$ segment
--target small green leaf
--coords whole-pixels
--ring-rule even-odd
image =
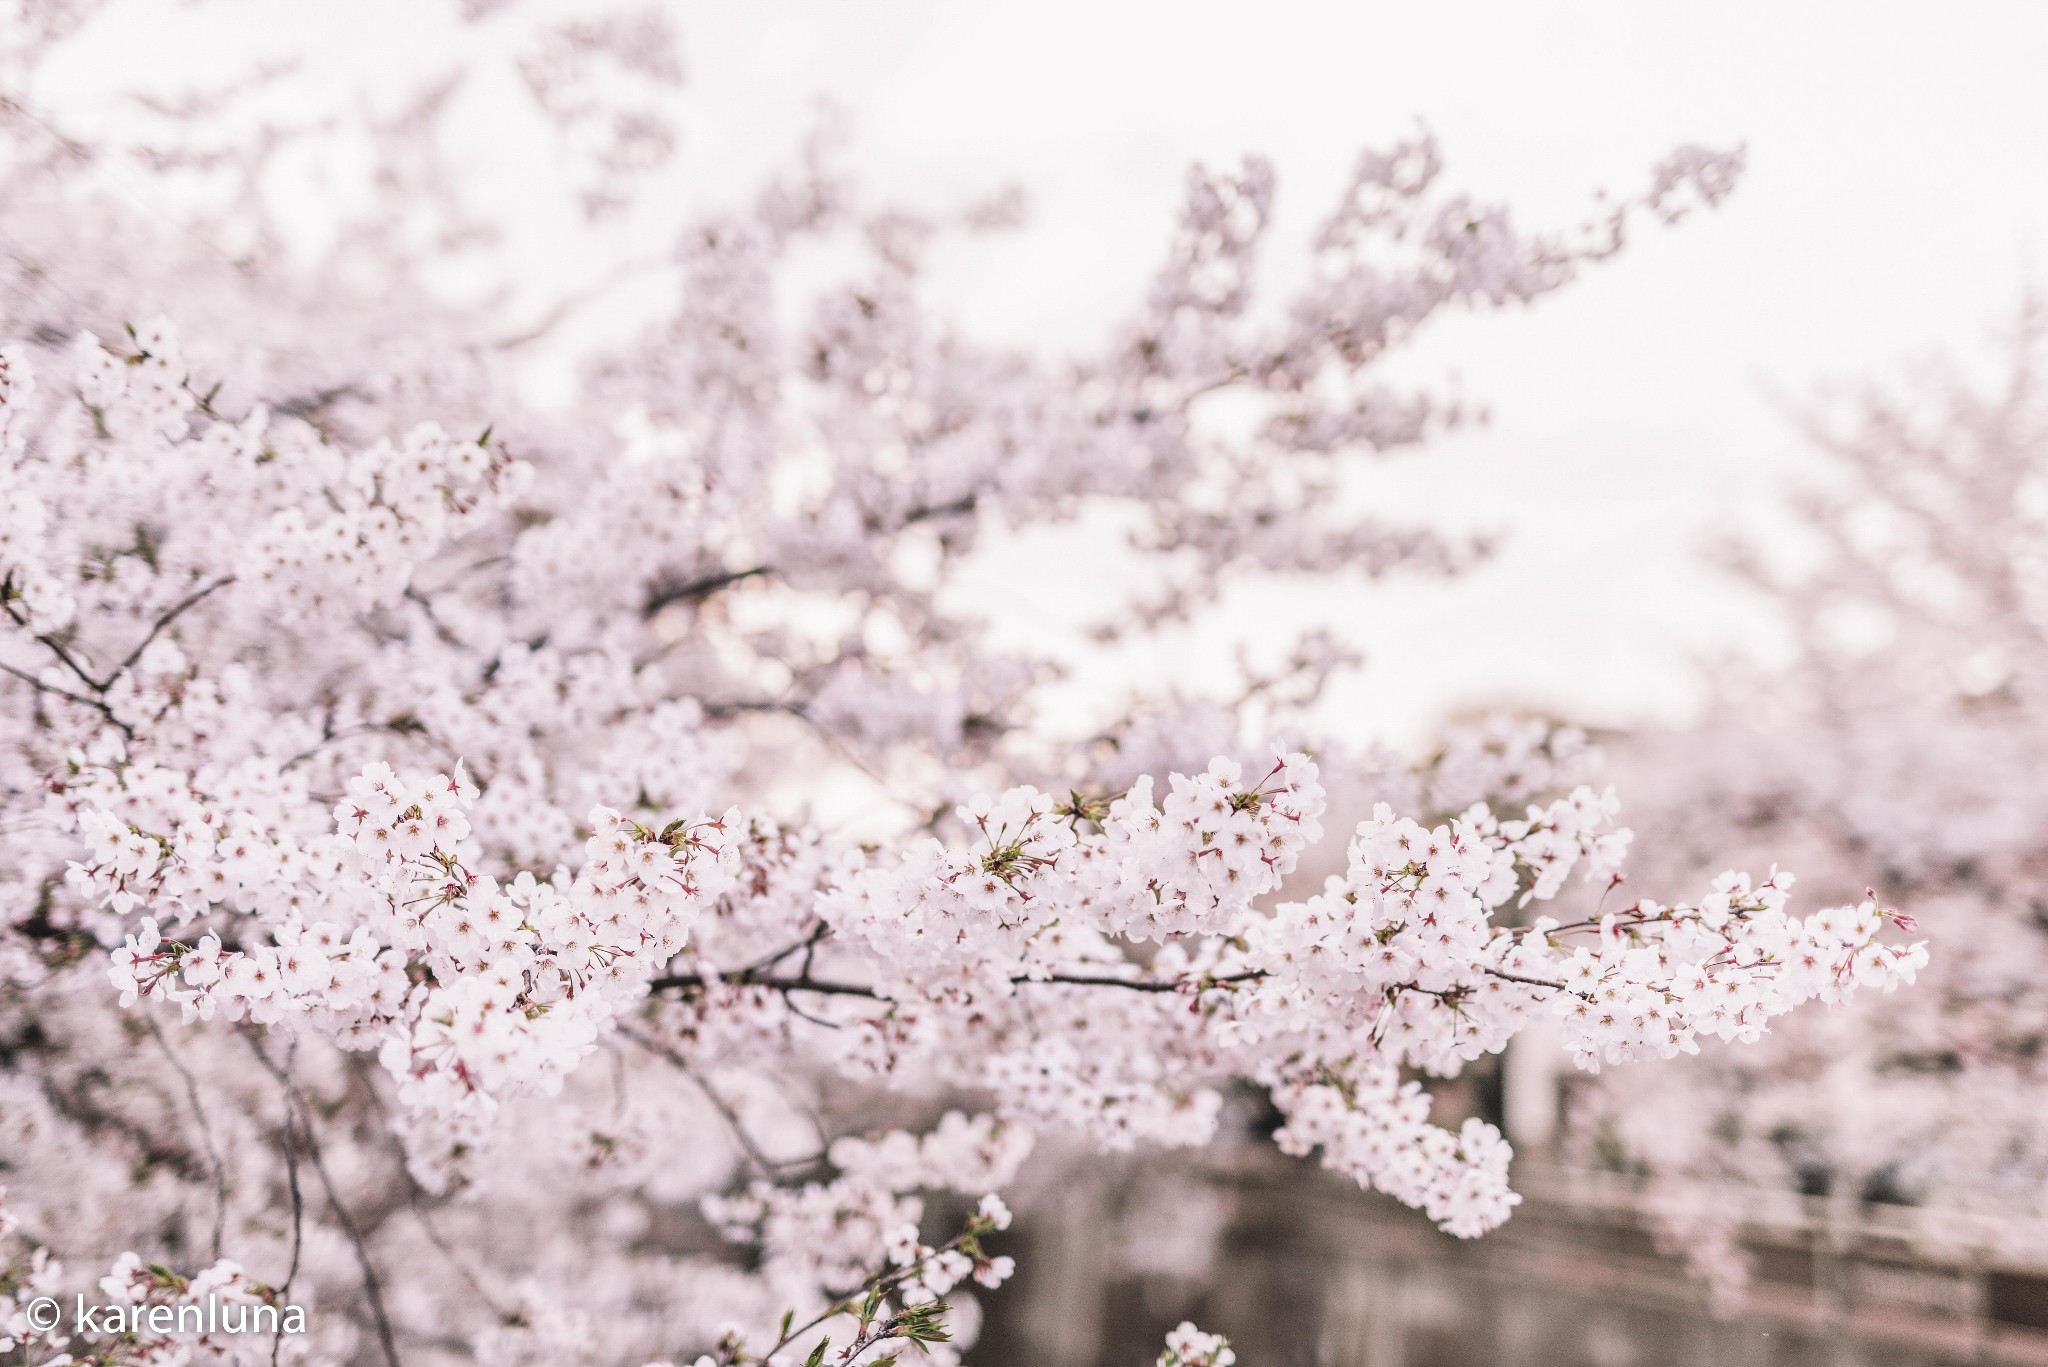
[[[814,1348],[805,1363],[805,1367],[820,1367],[831,1340],[828,1336],[820,1340]]]
[[[899,1320],[899,1330],[903,1337],[920,1346],[930,1342],[946,1342],[951,1338],[941,1319],[951,1308],[943,1303],[934,1303],[907,1311]]]
[[[779,1338],[786,1339],[793,1321],[794,1309],[785,1311],[780,1323]]]

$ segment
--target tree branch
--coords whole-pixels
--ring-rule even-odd
[[[801,1159],[776,1160],[766,1154],[748,1132],[737,1113],[686,1058],[665,1044],[630,1027],[620,1025],[619,1033],[649,1053],[671,1064],[698,1088],[724,1120],[748,1159],[771,1181],[779,1184],[786,1180],[785,1170],[802,1171],[815,1168],[824,1157],[821,1152]]]
[[[763,564],[742,570],[721,572],[686,582],[660,587],[651,592],[642,609],[642,618],[652,618],[666,607],[678,602],[700,599],[729,586],[747,579],[770,574],[771,569]]]
[[[289,1075],[274,1063],[251,1031],[243,1030],[243,1036],[264,1067],[274,1075],[284,1089],[288,1104],[287,1125],[294,1107],[305,1132],[308,1156],[327,1196],[329,1207],[351,1242],[362,1276],[368,1305],[388,1367],[401,1367],[387,1313],[383,1303],[380,1284],[359,1226],[342,1202],[326,1168],[307,1104]]]
[[[134,734],[132,728],[118,717],[103,699],[87,697],[47,683],[11,665],[0,661],[0,671],[28,684],[39,692],[51,694],[97,711],[132,741]]]
[[[744,970],[728,976],[693,974],[673,974],[651,980],[649,992],[669,990],[701,990],[713,985],[758,987],[783,993],[802,992],[890,1000],[866,985],[801,977],[780,977]],[[1179,993],[1192,989],[1198,992],[1221,986],[1260,980],[1269,975],[1263,970],[1247,970],[1236,973],[1172,981],[1075,974],[1019,975],[1011,977],[1010,983],[1020,986],[1047,984],[1114,988],[1145,993]],[[768,963],[778,962],[788,951]]]
[[[142,1015],[161,1050],[181,1077],[213,1171],[216,1199],[216,1208],[211,1234],[211,1256],[216,1262],[221,1258],[227,1187],[224,1165],[215,1143],[193,1075],[171,1048],[154,1014],[146,1009]]]
[[[159,617],[141,642],[120,663],[99,687],[99,692],[108,688],[138,661],[157,636],[181,615],[217,590],[233,583],[236,576],[227,575],[193,592]]]

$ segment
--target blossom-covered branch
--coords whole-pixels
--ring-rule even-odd
[[[432,153],[431,91],[377,131],[378,209],[313,273],[266,244],[225,263],[184,224],[137,220],[89,194],[89,146],[9,162],[0,223],[35,261],[1,275],[0,436],[0,1124],[25,1248],[0,1283],[9,1317],[79,1267],[137,1248],[106,1295],[146,1310],[320,1296],[309,1331],[180,1343],[203,1360],[752,1361],[950,1361],[975,1335],[974,1295],[1007,1279],[1001,1197],[1042,1131],[1112,1148],[1206,1143],[1234,1090],[1268,1096],[1285,1118],[1277,1140],[1473,1236],[1509,1215],[1508,1146],[1487,1124],[1433,1125],[1426,1087],[1550,1018],[1589,1067],[1753,1038],[1787,1010],[1910,979],[1922,956],[1878,903],[1789,916],[1786,875],[1724,879],[1690,903],[1603,908],[1628,839],[1562,730],[1461,731],[1418,773],[1338,744],[1262,747],[1255,732],[1306,733],[1305,702],[1349,655],[1312,636],[1280,675],[1222,681],[1221,698],[1107,699],[1078,732],[1044,722],[1052,663],[1001,643],[995,606],[954,593],[992,527],[1054,532],[1109,517],[1143,576],[1087,575],[1110,630],[1130,637],[1193,614],[1241,578],[1455,571],[1485,549],[1388,516],[1344,512],[1356,462],[1419,445],[1458,412],[1380,378],[1379,363],[1430,317],[1536,300],[1620,248],[1631,224],[1723,196],[1741,158],[1682,149],[1637,194],[1578,230],[1538,231],[1446,185],[1428,136],[1366,154],[1314,241],[1313,280],[1278,300],[1256,285],[1275,179],[1267,165],[1192,173],[1164,264],[1106,345],[1061,359],[972,344],[921,303],[922,263],[952,222],[866,204],[821,155],[750,207],[673,225],[670,294],[642,335],[589,350],[567,408],[536,412],[491,310],[433,302],[429,242],[468,243],[476,227]],[[536,102],[609,171],[583,203],[603,209],[664,144],[658,119],[603,98],[613,66],[642,94],[674,80],[659,23],[574,15],[504,47]],[[17,1332],[31,1360],[168,1361],[123,1315],[65,1344]],[[1229,1346],[1188,1326],[1168,1341],[1167,1367],[1227,1367]],[[1392,801],[1325,843],[1331,783]],[[469,5],[462,22],[490,29],[518,6]],[[268,153],[225,163],[260,183]]]

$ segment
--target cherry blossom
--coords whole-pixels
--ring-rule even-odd
[[[531,403],[509,322],[431,288],[476,227],[422,153],[437,103],[374,133],[375,212],[311,267],[255,227],[247,256],[222,260],[201,223],[122,210],[54,127],[6,117],[0,222],[42,266],[0,278],[0,1034],[0,1118],[12,1192],[0,1309],[31,1363],[414,1360],[698,1364],[956,1361],[1014,1265],[1004,1193],[1042,1133],[1117,1151],[1209,1143],[1238,1095],[1269,1099],[1285,1118],[1276,1143],[1412,1205],[1458,1237],[1495,1228],[1514,1208],[1508,1143],[1486,1122],[1434,1123],[1430,1086],[1551,1020],[1587,1069],[1755,1041],[1787,1012],[1893,991],[1927,962],[1909,921],[1874,897],[1795,915],[1789,874],[1724,875],[1683,903],[1615,897],[1629,837],[1573,733],[1501,722],[1458,731],[1418,767],[1317,734],[1304,699],[1342,654],[1320,637],[1239,698],[1104,698],[1092,739],[1045,722],[1052,662],[1001,644],[995,607],[954,593],[990,529],[1072,531],[1103,508],[1123,520],[1140,577],[1082,567],[1126,638],[1196,619],[1237,579],[1455,571],[1483,548],[1424,528],[1342,512],[1349,463],[1421,444],[1451,415],[1380,377],[1379,363],[1432,315],[1535,301],[1620,249],[1632,225],[1721,199],[1741,159],[1688,147],[1580,228],[1543,232],[1452,188],[1428,135],[1366,154],[1314,240],[1314,280],[1277,300],[1256,285],[1276,176],[1266,163],[1194,171],[1162,265],[1127,321],[1099,349],[1058,360],[970,343],[919,294],[929,244],[988,224],[867,204],[820,150],[753,204],[669,225],[670,282],[643,333],[585,349],[566,408]],[[568,16],[471,3],[460,14],[583,157],[577,207],[615,214],[662,149],[661,92],[680,76],[658,16]],[[132,1305],[235,1297],[314,1307],[307,1332],[268,1342],[28,1338],[19,1293],[84,1287],[64,1266],[112,1268],[103,1293]],[[1160,1361],[1227,1367],[1229,1346],[1184,1325]],[[267,160],[247,147],[212,154],[260,210]],[[167,174],[203,158],[176,140],[153,159]],[[32,67],[41,48],[2,34],[0,58]]]

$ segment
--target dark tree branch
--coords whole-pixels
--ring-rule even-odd
[[[949,516],[962,516],[973,512],[978,507],[979,493],[971,492],[944,504],[922,506],[911,511],[903,519],[903,526],[909,526],[924,521]]]
[[[1519,975],[1488,967],[1481,969],[1484,973],[1499,980],[1560,991],[1568,990],[1566,983]]]
[[[762,565],[742,570],[721,572],[689,581],[659,586],[651,592],[642,609],[642,618],[652,618],[666,607],[678,602],[699,600],[733,584],[755,577],[768,575],[772,572],[768,566]]]
[[[118,717],[104,700],[80,695],[47,683],[11,665],[0,662],[0,671],[28,684],[39,692],[53,695],[97,711],[132,741],[134,734],[132,728]]]
[[[876,1000],[885,1000],[871,988],[863,985],[805,978],[784,978],[743,972],[726,977],[691,974],[673,974],[653,979],[649,985],[650,991],[679,990],[702,990],[714,984],[732,986],[758,987],[782,993],[799,992],[858,997]]]
[[[52,651],[71,673],[95,694],[104,692],[105,686],[93,677],[71,654],[66,646],[52,634],[35,634],[34,639]],[[17,625],[26,630],[29,626],[28,619],[17,611],[12,597],[3,599],[7,616]]]
[[[1065,985],[1113,987],[1145,993],[1179,993],[1192,989],[1199,992],[1215,987],[1260,980],[1269,975],[1263,970],[1247,970],[1237,973],[1213,976],[1203,975],[1192,979],[1171,981],[1074,974],[1054,974],[1044,977],[1013,977],[1011,982],[1021,985],[1048,983]]]
[[[808,977],[779,977],[747,969],[728,976],[707,976],[700,974],[671,974],[651,980],[650,991],[679,990],[685,991],[702,990],[714,984],[743,987],[757,987],[782,993],[813,993],[887,1000],[869,986]],[[1266,978],[1265,970],[1248,970],[1237,973],[1173,981],[1073,974],[1055,974],[1044,976],[1014,975],[1009,981],[1018,986],[1047,984],[1114,988],[1145,993],[1178,993],[1193,990],[1198,991]]]

